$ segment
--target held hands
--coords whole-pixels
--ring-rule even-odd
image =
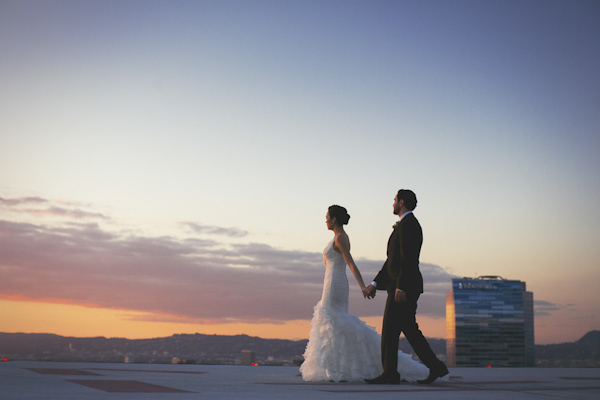
[[[373,285],[369,285],[362,290],[364,298],[371,299],[375,297],[376,293],[376,289]]]

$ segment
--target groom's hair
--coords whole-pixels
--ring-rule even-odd
[[[412,211],[416,208],[417,204],[417,199],[415,194],[413,191],[406,189],[400,189],[397,194],[397,199],[400,200],[404,200],[404,204],[406,208],[410,211]]]

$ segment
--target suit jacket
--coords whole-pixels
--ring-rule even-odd
[[[400,222],[399,226],[395,228],[390,237],[388,242],[387,255],[387,259],[382,268],[374,280],[377,284],[377,290],[394,290],[397,288],[409,293],[423,293],[423,279],[419,267],[419,258],[423,239],[421,226],[413,213],[408,213]]]

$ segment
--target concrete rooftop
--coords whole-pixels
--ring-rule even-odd
[[[0,363],[0,399],[5,400],[55,399],[59,400],[124,399],[180,400],[197,399],[329,399],[338,400],[370,398],[374,396],[378,399],[484,399],[488,400],[501,399],[600,399],[600,369],[546,368],[451,368],[449,381],[425,385],[403,383],[399,385],[370,385],[362,383],[308,383],[303,381],[296,367],[272,367],[142,364],[70,363],[50,362],[8,361]]]

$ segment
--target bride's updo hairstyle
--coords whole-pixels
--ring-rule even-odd
[[[350,215],[348,214],[346,209],[344,207],[337,205],[333,205],[328,208],[328,212],[331,218],[336,218],[336,221],[341,225],[347,225],[350,218]]]

